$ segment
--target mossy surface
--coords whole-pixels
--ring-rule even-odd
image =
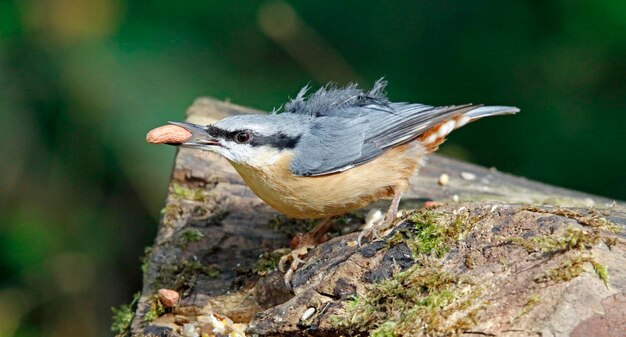
[[[142,274],[145,278],[145,276],[150,266],[150,262],[152,257],[152,250],[153,250],[152,246],[146,246],[144,249],[144,254],[142,258],[141,259],[141,268]]]
[[[206,195],[205,191],[201,188],[192,188],[181,184],[173,183],[171,189],[171,194],[177,197],[188,200],[202,202],[206,201]]]
[[[413,224],[409,228],[409,238],[405,241],[412,250],[416,257],[423,254],[432,255],[437,258],[443,257],[450,249],[452,245],[462,239],[472,228],[476,220],[466,215],[458,215],[450,222],[442,223],[444,214],[429,210],[419,210],[410,215],[408,219]]]
[[[581,225],[599,230],[615,233],[619,233],[624,231],[624,228],[612,222],[605,217],[605,212],[592,208],[587,209],[585,213],[581,212],[581,211],[558,207],[556,208],[543,208],[532,206],[523,207],[523,210],[539,213],[543,213],[557,215],[575,220]]]
[[[576,257],[568,258],[556,267],[548,270],[542,274],[538,275],[534,277],[535,282],[541,283],[550,281],[559,282],[563,282],[571,280],[579,276],[584,270],[584,264],[586,261],[586,259],[579,256]]]
[[[609,277],[607,267],[600,263],[592,256],[582,256],[578,255],[578,256],[568,258],[558,266],[549,270],[544,273],[534,277],[535,282],[541,283],[550,281],[557,282],[563,282],[571,280],[581,275],[585,271],[584,266],[587,262],[593,267],[594,271],[607,288],[608,286]]]
[[[528,298],[527,302],[513,318],[512,321],[515,321],[523,317],[533,310],[537,305],[540,301],[540,297],[536,294],[531,294]]]
[[[176,220],[183,214],[183,210],[180,205],[172,203],[169,203],[166,207],[161,210],[161,223],[165,226],[172,226],[174,225]]]
[[[159,300],[157,295],[154,295],[150,297],[149,302],[150,306],[149,309],[144,316],[144,321],[148,322],[152,322],[153,321],[165,313],[167,309],[163,305]]]
[[[184,231],[180,234],[177,241],[178,241],[178,245],[182,247],[186,247],[189,243],[194,242],[200,241],[203,237],[204,239],[204,234],[199,230],[195,228],[191,228]]]
[[[596,259],[590,250],[602,242],[610,248],[617,241],[605,234],[610,233],[617,233],[624,231],[622,227],[606,219],[601,212],[591,208],[585,213],[569,209],[562,208],[546,209],[527,205],[523,210],[539,213],[552,214],[576,220],[585,229],[566,228],[563,234],[538,236],[526,239],[521,237],[513,237],[504,239],[503,241],[521,246],[529,252],[542,252],[549,255],[562,255],[566,256],[559,265],[539,275],[535,275],[534,280],[539,283],[550,282],[559,283],[569,281],[579,276],[585,271],[584,267],[588,262],[592,266],[596,274],[604,284],[608,288],[609,274],[607,268]]]
[[[424,336],[456,336],[472,328],[483,310],[488,310],[489,299],[480,295],[486,290],[470,276],[462,277],[443,268],[449,258],[459,259],[469,271],[485,262],[485,258],[480,251],[473,250],[464,243],[480,220],[492,213],[493,209],[479,214],[461,209],[446,213],[433,209],[425,209],[414,212],[407,217],[407,222],[386,239],[387,248],[402,244],[407,245],[412,251],[415,264],[377,283],[367,285],[365,289],[349,299],[341,310],[331,317],[330,321],[336,329],[354,335],[389,336],[419,335]],[[622,228],[607,220],[597,211],[580,212],[564,209],[544,209],[532,207],[523,207],[515,211],[552,214],[576,220],[581,226],[560,229],[549,235],[534,234],[523,230],[524,236],[500,237],[501,242],[522,247],[529,253],[510,254],[519,261],[536,261],[538,257],[544,263],[550,263],[549,267],[536,265],[540,272],[530,277],[529,282],[554,284],[569,281],[581,275],[589,265],[608,288],[608,271],[592,253],[592,249],[603,243],[611,246],[611,233],[618,232]],[[535,309],[539,304],[539,294],[530,293],[526,302],[521,302],[510,317],[512,324]],[[473,240],[492,234],[483,229],[472,236]],[[509,264],[500,257],[505,270]],[[520,233],[513,228],[509,233]]]
[[[112,318],[111,331],[114,332],[116,337],[125,337],[130,335],[130,325],[134,316],[134,313],[136,309],[136,306],[141,295],[138,291],[133,297],[130,303],[121,305],[119,308],[110,308],[113,314]]]
[[[395,232],[388,242],[391,246],[401,243],[407,244],[413,252],[416,263],[404,271],[396,273],[392,277],[373,284],[361,296],[353,296],[347,303],[344,314],[331,316],[331,323],[337,328],[357,334],[367,333],[371,336],[395,336],[410,335],[433,336],[455,336],[474,325],[474,319],[481,306],[476,300],[480,293],[480,287],[474,284],[469,277],[462,277],[442,270],[442,260],[453,245],[464,238],[477,220],[465,215],[457,215],[450,221],[444,214],[431,210],[419,210],[407,217],[410,224],[407,228]]]
[[[286,254],[289,253],[289,249],[278,249],[271,252],[267,252],[260,255],[258,260],[252,268],[252,272],[260,276],[263,276],[269,273],[278,269],[278,264],[281,257]]]
[[[530,238],[512,237],[503,239],[504,242],[515,244],[524,248],[529,252],[557,253],[572,250],[588,250],[600,242],[600,237],[598,233],[585,231],[571,228],[567,228],[564,234],[556,236],[544,235]]]
[[[592,266],[596,274],[608,289],[609,286],[609,276],[607,267],[599,262],[593,258],[592,258],[587,261],[592,265]]]
[[[204,265],[197,261],[191,261],[184,259],[179,263],[173,264],[162,264],[152,285],[153,289],[166,288],[178,291],[184,294],[192,288],[199,276],[204,275],[213,278],[217,277],[221,273],[218,267],[214,265]]]
[[[337,328],[346,329],[356,334],[368,332],[372,336],[395,336],[410,335],[433,336],[455,336],[474,325],[474,317],[481,306],[474,301],[480,293],[479,288],[466,278],[442,271],[441,266],[436,259],[429,258],[390,278],[375,284],[364,295],[351,298],[346,305],[344,315],[331,317],[331,321]]]
[[[199,217],[208,212],[203,205],[209,202],[212,195],[212,191],[208,191],[201,187],[192,187],[179,183],[173,183],[170,187],[170,192],[167,205],[161,211],[161,223],[166,226],[173,226],[185,213]],[[220,214],[216,214],[212,216],[220,216]],[[211,217],[206,218],[210,219]]]

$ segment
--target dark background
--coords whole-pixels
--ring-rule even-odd
[[[452,156],[545,182],[622,200],[626,199],[625,151],[626,93],[626,1],[582,1],[407,1],[277,2],[192,0],[184,1],[60,0],[0,1],[0,316],[0,336],[109,336],[110,308],[129,301],[132,293],[141,289],[140,256],[154,238],[175,148],[145,144],[145,132],[170,120],[183,119],[184,111],[196,96],[206,95],[265,110],[278,107],[307,83],[317,86],[331,80],[344,84],[353,80],[368,88],[382,75],[389,79],[388,93],[391,99],[440,105],[466,102],[519,106],[523,112],[515,116],[483,120],[454,133],[441,151]]]

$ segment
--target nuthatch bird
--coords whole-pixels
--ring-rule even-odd
[[[300,244],[305,250],[295,250],[293,270],[297,265],[298,255],[306,255],[306,247],[321,240],[323,234],[329,230],[331,218],[365,206],[381,198],[393,198],[384,223],[390,226],[395,218],[401,195],[408,188],[409,180],[424,163],[425,156],[436,150],[450,132],[468,123],[484,117],[517,113],[520,109],[506,106],[456,105],[437,107],[420,104],[390,102],[384,92],[386,82],[381,79],[376,82],[372,90],[366,92],[352,85],[342,88],[327,86],[306,97],[308,86],[303,88],[293,100],[284,105],[284,112],[265,115],[238,115],[225,118],[212,125],[205,126],[181,122],[169,122],[187,130],[190,134],[187,140],[173,145],[204,150],[219,154],[228,160],[251,189],[262,199],[278,211],[290,217],[302,219],[320,218],[324,219]]]

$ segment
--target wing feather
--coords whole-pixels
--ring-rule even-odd
[[[344,114],[335,114],[315,118],[308,133],[302,137],[295,156],[291,165],[292,172],[297,175],[308,176],[324,175],[343,171],[355,166],[365,163],[377,157],[388,149],[405,143],[414,139],[434,125],[443,120],[475,108],[471,105],[436,107],[419,104],[393,103],[383,108],[379,107],[363,107],[346,109]]]
[[[431,128],[441,122],[459,115],[465,115],[471,120],[489,116],[516,113],[519,109],[512,107],[484,107],[470,104],[436,107],[422,104],[400,103],[389,102],[383,93],[386,83],[381,78],[370,92],[363,92],[354,85],[340,89],[330,86],[321,89],[305,100],[306,89],[300,92],[296,98],[286,105],[284,113],[299,114],[312,118],[309,131],[302,135],[291,165],[291,170],[294,174],[304,176],[315,176],[340,172],[365,163],[379,156],[389,149],[412,141]]]

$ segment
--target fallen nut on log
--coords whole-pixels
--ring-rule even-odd
[[[146,137],[146,142],[153,144],[179,144],[183,143],[187,141],[191,138],[192,134],[187,130],[181,127],[174,125],[166,125],[154,129],[149,132]]]
[[[180,298],[180,296],[178,292],[174,290],[168,289],[159,289],[158,292],[158,297],[161,303],[166,307],[174,307],[178,302]]]

